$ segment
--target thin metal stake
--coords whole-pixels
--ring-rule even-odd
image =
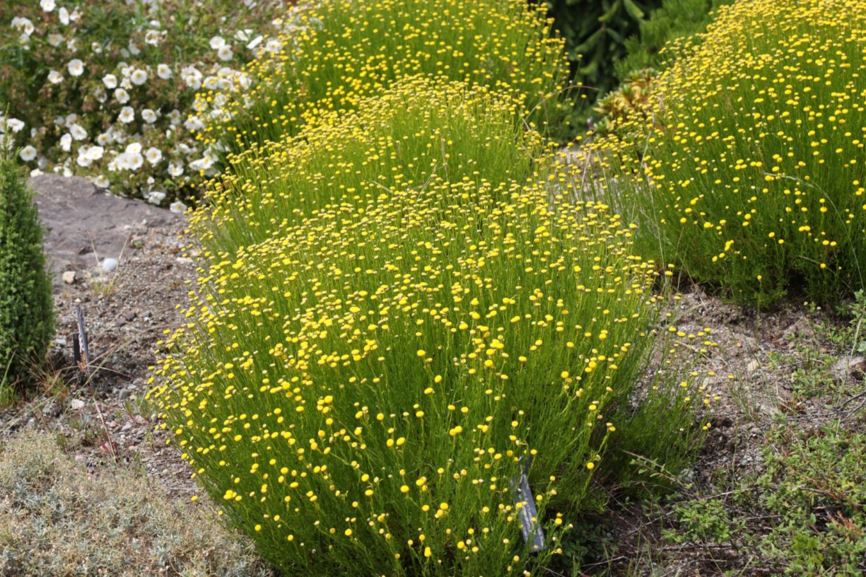
[[[73,338],[73,350],[74,360],[79,369],[79,380],[82,384],[87,381],[90,365],[90,357],[89,346],[84,316],[83,312],[80,305],[76,305],[77,334]]]
[[[546,547],[544,532],[537,522],[538,515],[535,500],[528,482],[528,471],[531,461],[520,457],[521,472],[519,478],[511,480],[511,488],[514,496],[519,518],[521,522],[521,531],[524,541],[531,544],[531,552],[543,551]]]

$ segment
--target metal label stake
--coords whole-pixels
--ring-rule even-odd
[[[521,457],[519,461],[521,472],[518,478],[511,480],[511,487],[515,500],[515,506],[518,510],[518,515],[521,522],[521,532],[525,542],[531,544],[531,552],[537,552],[542,551],[546,548],[544,532],[537,522],[538,515],[535,500],[528,482],[528,470],[532,460]]]

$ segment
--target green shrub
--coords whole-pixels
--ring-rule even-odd
[[[0,387],[28,382],[30,366],[44,360],[53,330],[51,283],[46,271],[42,245],[42,232],[33,200],[16,163],[0,156]]]
[[[575,76],[578,83],[589,85],[602,93],[606,92],[616,86],[615,63],[626,55],[627,40],[638,34],[641,25],[652,11],[662,4],[662,0],[546,0],[556,27],[566,40],[569,57],[575,64]]]
[[[629,75],[643,69],[664,67],[664,63],[669,61],[669,55],[664,53],[663,49],[677,39],[688,37],[704,31],[711,20],[715,10],[720,6],[729,4],[734,0],[663,0],[660,6],[651,12],[648,18],[640,21],[638,33],[626,39],[624,45],[625,55],[615,63],[616,76],[624,82]]]
[[[657,266],[633,255],[633,229],[601,203],[567,201],[551,192],[568,184],[557,172],[528,180],[526,140],[509,104],[499,108],[482,95],[463,94],[463,106],[451,88],[426,111],[413,103],[381,124],[351,123],[324,134],[341,141],[319,149],[314,131],[297,194],[286,186],[291,172],[272,166],[293,156],[249,164],[243,188],[257,199],[278,200],[274,224],[249,207],[235,222],[264,222],[270,231],[227,240],[209,255],[187,313],[187,324],[168,338],[150,398],[207,492],[224,505],[227,519],[253,539],[261,553],[287,573],[375,575],[502,575],[540,572],[573,515],[598,502],[589,496],[594,475],[617,477],[607,448],[640,412],[638,399],[653,399],[660,436],[693,428],[690,397],[698,394],[666,364],[649,376],[646,395],[635,394],[653,348],[660,299],[652,293]],[[536,522],[546,533],[547,549],[533,556],[521,536],[521,501],[511,485],[525,467],[539,510]],[[340,190],[340,179],[332,181],[320,200],[306,183],[328,178],[338,168],[359,191]],[[381,114],[404,89],[398,88],[381,103],[361,106]],[[369,154],[398,152],[403,145],[407,156],[383,164]],[[400,138],[380,149],[374,144],[391,129]],[[453,117],[443,123],[438,102],[453,106]],[[370,162],[371,173],[353,181],[351,177]],[[230,203],[246,202],[238,190]],[[445,158],[449,171],[435,168]]]
[[[326,0],[296,11],[285,35],[281,37],[283,49],[276,53],[265,53],[248,68],[254,86],[212,110],[206,143],[223,145],[236,152],[248,148],[251,144],[277,140],[284,134],[295,135],[313,113],[356,108],[360,99],[381,93],[398,78],[422,74],[462,81],[516,94],[539,122],[556,118],[563,105],[557,99],[568,72],[561,40],[550,36],[550,24],[545,17],[543,7],[528,7],[526,0],[480,0],[473,2],[450,0]],[[214,98],[208,93],[201,99],[209,105]]]
[[[641,222],[642,244],[649,256],[680,264],[686,273],[738,301],[764,306],[791,292],[825,304],[863,287],[866,243],[866,165],[863,161],[866,136],[866,79],[859,65],[866,47],[866,19],[856,0],[769,1],[756,0],[724,7],[701,40],[659,76],[649,100],[651,108],[619,124],[616,136],[597,142],[593,154],[618,165],[619,174],[606,186],[615,203]]]
[[[381,96],[364,100],[356,113],[332,114],[297,135],[248,150],[230,160],[232,168],[206,191],[204,206],[192,216],[193,230],[211,254],[235,253],[240,247],[260,242],[276,234],[281,227],[292,226],[319,209],[335,203],[369,203],[400,188],[429,186],[431,182],[464,180],[496,186],[506,181],[527,180],[543,147],[537,132],[524,130],[520,104],[479,88],[471,89],[463,83],[443,83],[419,77],[399,81]]]

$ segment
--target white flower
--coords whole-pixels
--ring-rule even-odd
[[[138,56],[141,52],[137,45],[134,43],[132,39],[130,39],[128,43],[128,47],[127,48],[129,53],[134,56]]]
[[[204,79],[203,85],[206,89],[211,90],[216,90],[219,85],[219,79],[214,76],[209,76]]]
[[[108,179],[105,175],[100,175],[95,178],[92,181],[97,187],[107,189],[110,183]]]
[[[12,133],[18,133],[24,128],[25,124],[24,122],[18,119],[9,117],[6,121],[6,126],[9,131],[10,129]]]
[[[201,88],[201,80],[203,76],[201,72],[196,68],[192,66],[186,66],[181,71],[181,77],[186,85],[193,90],[197,90]]]
[[[172,76],[172,71],[170,67],[166,64],[158,64],[157,69],[157,76],[164,80],[169,80]]]
[[[103,83],[107,89],[112,90],[116,88],[118,83],[117,77],[113,74],[107,74],[102,78]]]
[[[61,137],[60,142],[61,149],[65,152],[69,152],[71,150],[72,142],[72,136],[67,133]]]
[[[179,214],[185,213],[188,207],[181,201],[177,200],[171,204],[169,208],[171,212]]]
[[[155,147],[149,147],[145,153],[146,160],[152,165],[157,165],[162,159],[162,151]]]
[[[100,133],[96,138],[96,142],[101,146],[105,146],[111,142],[111,135],[108,133]]]
[[[223,61],[231,61],[233,58],[233,52],[230,46],[227,45],[222,47],[218,50],[218,57]]]
[[[13,17],[11,22],[11,26],[17,31],[22,33],[28,36],[32,34],[35,28],[31,20],[25,17]]]
[[[146,83],[148,76],[147,71],[140,69],[135,69],[132,73],[130,77],[131,80],[134,85],[140,86]]]
[[[261,43],[264,39],[263,35],[259,35],[251,41],[246,45],[247,49],[251,50],[251,51],[256,49]]]
[[[56,4],[55,0],[40,0],[40,6],[44,12],[52,12],[56,8]]]
[[[158,45],[161,39],[161,33],[157,30],[148,30],[145,34],[145,43],[149,45],[156,46]]]
[[[240,42],[245,42],[249,41],[252,35],[253,31],[252,29],[242,29],[235,32],[234,38]]]
[[[121,104],[126,104],[130,98],[129,94],[124,88],[119,88],[114,91],[114,96],[117,101]]]
[[[265,50],[270,53],[275,54],[279,53],[282,49],[282,43],[279,39],[273,38],[268,40],[265,46]]]
[[[218,50],[227,45],[223,37],[217,35],[212,37],[209,42],[210,46],[213,50]]]
[[[145,199],[152,204],[157,205],[161,204],[166,197],[166,193],[161,191],[150,191],[145,195]]]
[[[62,44],[63,40],[62,34],[52,33],[47,36],[47,40],[49,44],[53,47],[58,47]]]
[[[184,126],[187,130],[192,131],[197,131],[203,129],[204,125],[201,119],[197,116],[191,114],[184,122]]]
[[[48,72],[47,80],[52,84],[60,84],[63,80],[63,75],[59,72],[53,69]]]
[[[168,166],[168,174],[173,177],[179,177],[184,173],[184,169],[182,163],[178,161],[171,161]]]
[[[157,119],[157,115],[155,111],[151,109],[146,108],[141,111],[141,116],[144,121],[149,124],[153,124]]]
[[[74,140],[79,141],[86,139],[88,135],[86,130],[79,124],[72,124],[70,127],[70,133]]]
[[[96,54],[101,54],[103,50],[102,44],[98,43],[100,42],[93,41],[91,44],[91,50]]]
[[[134,121],[135,117],[134,109],[129,106],[124,106],[121,110],[118,117],[118,121],[124,124],[128,124]]]
[[[103,157],[104,149],[100,146],[90,146],[84,145],[78,151],[78,157],[76,161],[79,166],[84,167],[89,167],[94,161],[98,161]]]
[[[136,142],[128,145],[122,154],[118,155],[116,165],[120,170],[138,170],[143,165],[144,160],[141,154],[141,144]]]
[[[19,156],[23,162],[29,162],[35,159],[37,155],[37,150],[31,145],[27,145],[19,151]]]
[[[68,71],[70,75],[74,77],[78,77],[82,75],[84,71],[84,64],[81,60],[76,58],[70,61],[67,66]]]
[[[61,7],[58,13],[61,24],[65,26],[69,24],[70,20],[69,13],[65,7]]]
[[[86,157],[93,161],[102,159],[104,152],[104,148],[101,146],[91,146],[87,148]]]

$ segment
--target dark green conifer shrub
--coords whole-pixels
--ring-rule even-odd
[[[42,242],[43,235],[37,217],[37,211],[20,170],[13,160],[0,157],[0,387],[14,385],[20,388],[29,381],[28,373],[32,366],[44,359],[53,329],[53,317],[50,279],[46,273]]]

